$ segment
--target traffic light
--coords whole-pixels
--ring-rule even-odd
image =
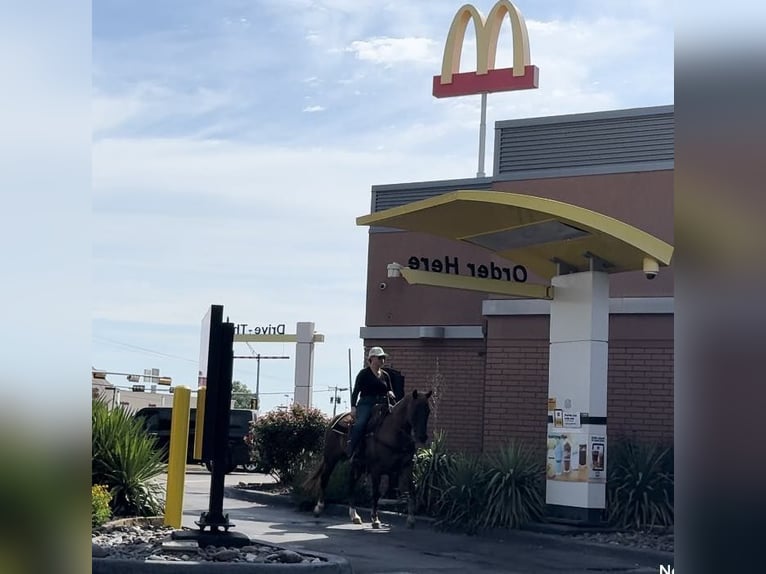
[[[158,378],[158,384],[163,385],[171,385],[172,381],[172,377],[162,377],[162,376]]]
[[[106,372],[104,371],[93,371],[92,374],[93,379],[105,380],[106,378]]]
[[[250,408],[253,410],[258,410],[259,408],[259,397],[255,397],[250,399]]]
[[[132,387],[132,391],[135,392],[144,392],[145,390],[145,385],[141,384],[137,384],[139,385],[133,385]]]

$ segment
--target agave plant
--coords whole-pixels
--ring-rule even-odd
[[[436,525],[440,527],[464,530],[470,534],[476,532],[481,525],[483,512],[487,501],[484,478],[485,474],[482,459],[475,456],[463,454],[456,454],[449,459],[446,480],[447,487],[443,490],[438,503],[438,511]]]
[[[442,430],[435,434],[429,447],[420,449],[416,452],[413,474],[415,489],[416,506],[418,510],[429,515],[435,515],[437,508],[437,504],[447,485],[450,455],[445,449],[445,434]]]
[[[607,513],[609,521],[617,527],[638,529],[657,526],[667,526],[673,524],[674,518],[673,494],[674,480],[672,469],[672,450],[658,445],[642,444],[624,440],[613,443],[609,453],[610,457],[608,469],[607,492]]]
[[[111,498],[111,507],[114,516],[148,516],[160,514],[162,510],[162,487],[156,480],[157,476],[164,471],[166,467],[162,460],[163,452],[155,447],[155,440],[147,435],[140,421],[133,418],[129,412],[120,407],[109,410],[101,400],[94,400],[92,407],[92,485],[100,484],[108,487]]]
[[[544,506],[544,466],[537,453],[521,442],[511,442],[486,457],[486,467],[484,480],[486,484],[486,499],[491,502],[487,507],[481,524],[485,527],[517,528],[530,521],[537,519],[542,515]]]

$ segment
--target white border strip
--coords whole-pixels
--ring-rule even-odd
[[[483,339],[482,326],[398,326],[376,327],[360,327],[360,338],[365,339],[432,339],[436,338],[443,339]]]
[[[377,340],[394,339],[406,340],[429,339],[482,339],[484,336],[481,325],[473,326],[396,326],[360,327],[360,338]],[[674,314],[674,297],[637,297],[635,298],[610,298],[609,314]],[[482,307],[483,316],[504,316],[549,315],[551,302],[539,300],[484,300]]]
[[[674,297],[636,297],[634,298],[609,298],[609,314],[674,314]],[[538,315],[548,315],[550,311],[550,302],[541,300],[484,300],[482,304],[482,315],[487,316]]]

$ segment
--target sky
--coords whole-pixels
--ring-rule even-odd
[[[369,212],[372,185],[476,177],[480,96],[436,99],[431,95],[432,76],[439,74],[444,43],[453,15],[462,3],[439,0],[353,0],[149,1],[101,0],[92,7],[92,367],[109,372],[136,373],[156,367],[175,384],[196,388],[202,318],[212,304],[224,305],[224,317],[251,327],[284,324],[292,334],[298,321],[311,321],[326,340],[315,348],[313,406],[331,413],[330,387],[349,387],[349,348],[354,375],[363,364],[360,329],[365,323],[367,227],[356,227],[355,218]],[[491,173],[494,121],[673,104],[673,15],[662,0],[517,1],[528,27],[532,63],[539,67],[540,89],[489,95],[486,172]],[[290,402],[294,387],[294,344],[235,343],[235,355],[288,355],[290,359],[260,361],[262,411]],[[234,379],[256,389],[256,360],[235,359]],[[511,64],[510,25],[506,18],[497,57],[498,68]],[[475,69],[475,36],[469,26],[460,71]],[[486,15],[494,2],[478,0],[473,4]],[[127,386],[125,377],[114,375],[111,381]]]

